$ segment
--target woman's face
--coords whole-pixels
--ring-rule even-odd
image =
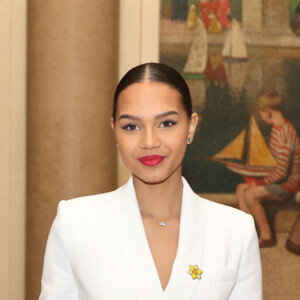
[[[152,82],[142,82],[133,84],[122,91],[119,97],[115,121],[111,119],[111,124],[114,131],[120,154],[125,164],[132,172],[134,176],[147,183],[157,183],[165,180],[174,174],[181,175],[181,167],[186,148],[188,142],[188,138],[193,137],[196,127],[198,119],[197,114],[193,114],[191,119],[189,119],[181,101],[178,92],[167,84]]]

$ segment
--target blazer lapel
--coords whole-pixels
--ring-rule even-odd
[[[201,276],[205,277],[205,270],[202,269],[203,261],[203,256],[205,236],[205,214],[203,201],[192,190],[184,178],[183,179],[183,197],[182,202],[180,226],[178,248],[176,258],[173,267],[172,274],[165,292],[165,297],[168,299],[190,299],[194,290],[201,280],[202,279],[193,279],[191,275],[188,273],[190,265],[197,265],[203,272]]]
[[[155,265],[148,243],[144,229],[143,224],[138,205],[132,179],[131,177],[127,184],[117,190],[116,197],[109,204],[110,212],[113,222],[116,234],[122,251],[124,255],[124,261],[127,267],[129,275],[131,278],[138,299],[149,300],[157,299],[158,300],[163,299],[163,292]]]

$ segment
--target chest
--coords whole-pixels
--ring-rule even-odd
[[[156,268],[163,290],[165,290],[170,278],[178,247],[179,233],[179,224],[180,222],[179,217],[173,219],[168,222],[166,226],[160,226],[148,219],[143,219],[146,234],[149,246]]]
[[[212,247],[205,248],[203,259],[195,260],[189,258],[190,252],[177,256],[178,244],[178,231],[177,226],[170,226],[168,231],[159,232],[162,228],[154,228],[145,226],[146,237],[148,241],[149,255],[145,255],[148,251],[139,247],[140,236],[130,235],[132,239],[126,238],[127,243],[120,244],[120,240],[111,230],[97,231],[97,239],[89,239],[86,234],[72,239],[70,246],[69,257],[72,270],[79,288],[79,293],[83,299],[91,300],[96,299],[120,299],[125,300],[142,299],[149,300],[156,299],[161,300],[180,299],[185,300],[189,299],[196,300],[200,295],[206,299],[228,299],[235,282],[236,270],[229,270],[225,267],[219,267],[224,261],[223,253],[215,249],[216,253],[210,254],[214,251]],[[188,273],[188,266],[195,261],[199,262],[206,275],[200,280],[193,280]],[[183,293],[176,298],[169,296]],[[165,289],[168,293],[161,293]],[[143,241],[145,248],[147,244]],[[127,250],[124,246],[129,247]]]

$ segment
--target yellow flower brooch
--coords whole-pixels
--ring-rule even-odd
[[[189,269],[188,273],[192,276],[193,279],[201,279],[201,274],[203,273],[202,270],[199,269],[198,265],[191,265],[190,264]]]

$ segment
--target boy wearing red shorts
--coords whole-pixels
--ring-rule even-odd
[[[270,140],[270,149],[277,163],[277,167],[266,177],[258,179],[254,179],[251,184],[244,183],[237,185],[236,193],[240,209],[248,213],[252,214],[259,228],[259,239],[260,247],[270,247],[276,245],[276,237],[272,235],[270,227],[263,207],[260,202],[262,201],[275,200],[281,201],[292,197],[298,190],[300,182],[300,147],[299,138],[294,127],[282,114],[282,97],[276,90],[270,90],[261,94],[256,101],[256,108],[264,121],[268,124],[272,125]]]

